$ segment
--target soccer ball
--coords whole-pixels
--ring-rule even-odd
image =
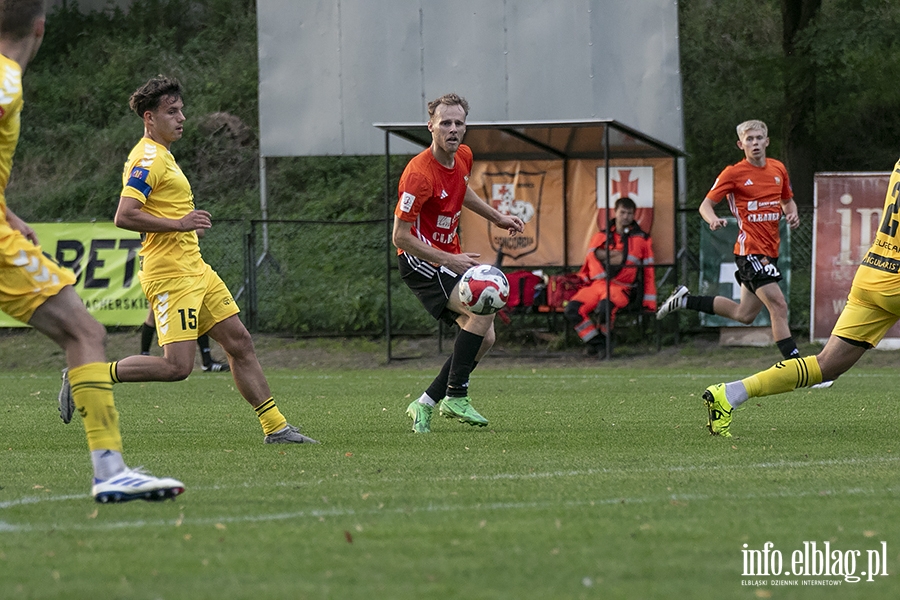
[[[478,265],[467,270],[463,275],[459,284],[459,296],[462,303],[473,313],[479,315],[487,315],[495,313],[504,307],[508,301],[510,288],[504,273],[498,268],[490,265]]]

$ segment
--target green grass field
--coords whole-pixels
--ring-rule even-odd
[[[598,366],[578,360],[575,367],[521,367],[488,360],[474,373],[472,388],[475,405],[492,423],[480,430],[436,417],[431,435],[413,435],[403,410],[431,379],[432,368],[393,366],[379,369],[267,370],[282,411],[322,445],[291,447],[263,445],[259,423],[226,374],[196,374],[182,383],[116,385],[128,463],[183,480],[188,490],[174,502],[97,505],[89,496],[90,467],[80,419],[64,426],[56,414],[57,370],[0,372],[0,597],[5,599],[404,598],[900,598],[900,457],[897,370],[867,367],[846,374],[831,390],[803,391],[750,402],[737,412],[731,441],[708,436],[700,394],[708,384],[749,374],[748,368],[707,369],[653,368],[616,361]],[[791,571],[793,554],[810,541],[840,553],[833,571],[851,570],[858,577],[877,556],[879,575],[853,583],[841,576],[745,576],[746,550],[763,550],[765,542],[783,558],[781,571]]]

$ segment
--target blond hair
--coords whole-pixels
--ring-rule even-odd
[[[768,132],[766,124],[760,120],[749,120],[737,125],[736,130],[739,139],[742,139],[748,131],[755,130],[761,130],[766,137],[768,137]]]
[[[438,106],[443,105],[453,106],[458,105],[463,108],[465,114],[468,115],[469,110],[469,106],[466,99],[454,93],[448,93],[428,103],[428,113],[430,118],[433,118],[436,110]]]

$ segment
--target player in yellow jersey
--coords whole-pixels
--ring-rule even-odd
[[[900,186],[900,161],[897,161],[890,179],[879,228],[873,243],[857,271],[850,290],[847,303],[841,313],[827,343],[818,355],[781,361],[771,368],[742,380],[710,386],[703,395],[708,411],[708,428],[713,435],[731,437],[732,411],[750,398],[777,394],[835,379],[853,366],[867,350],[876,346],[900,317]]]
[[[6,206],[5,192],[20,131],[20,117],[23,104],[21,75],[40,47],[45,29],[45,9],[43,0],[0,0],[0,150],[0,309],[48,336],[65,351],[68,368],[67,393],[72,398],[61,415],[67,423],[75,409],[81,414],[87,437],[94,473],[92,494],[98,502],[120,502],[134,499],[157,500],[173,498],[184,491],[184,484],[174,479],[153,477],[141,471],[128,469],[123,460],[119,422],[112,391],[113,382],[105,355],[105,328],[90,315],[73,289],[75,275],[44,256],[33,230]]]
[[[116,226],[144,233],[142,244],[140,282],[154,313],[158,338],[164,352],[163,357],[134,355],[113,363],[112,374],[116,382],[175,381],[186,379],[193,369],[195,347],[199,335],[207,334],[221,345],[227,356],[238,391],[255,410],[263,430],[265,443],[317,443],[300,433],[298,428],[288,423],[276,405],[256,354],[250,334],[238,317],[239,309],[223,281],[201,257],[196,231],[211,228],[211,213],[195,208],[190,184],[170,152],[171,144],[182,137],[185,119],[182,87],[176,79],[159,76],[150,80],[132,94],[128,104],[143,121],[144,135],[131,152],[125,164],[123,186],[115,219]]]

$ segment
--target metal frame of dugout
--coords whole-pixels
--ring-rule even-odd
[[[572,161],[588,160],[601,161],[605,166],[606,181],[605,206],[609,215],[611,207],[609,176],[613,162],[622,159],[665,159],[671,163],[670,193],[658,201],[654,194],[654,212],[659,212],[661,228],[671,233],[665,241],[667,261],[656,263],[656,267],[666,267],[665,275],[656,283],[661,284],[674,272],[677,280],[676,223],[679,192],[679,174],[678,159],[686,156],[683,151],[614,120],[586,120],[582,121],[543,121],[469,122],[463,142],[472,148],[476,164],[481,161],[560,161],[562,165],[563,221],[563,254],[561,267],[569,269],[573,258],[579,267],[584,256],[570,256],[569,237],[571,226],[569,219],[569,168]],[[396,136],[423,148],[428,147],[433,141],[425,123],[375,123],[374,126],[384,131],[385,149],[385,209],[386,235],[389,242],[392,235],[393,211],[397,201],[397,182],[391,178],[391,135]],[[388,360],[407,358],[392,356],[391,286],[391,270],[396,268],[396,251],[392,243],[388,243],[386,254],[386,280],[387,292],[385,326]],[[517,268],[544,268],[549,265],[530,265],[518,263]],[[655,252],[659,254],[656,234],[652,233]],[[681,228],[686,226],[682,219]]]

